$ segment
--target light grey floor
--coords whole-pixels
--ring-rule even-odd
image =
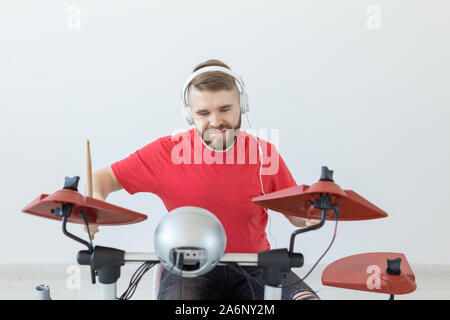
[[[85,266],[80,266],[81,279],[79,288],[69,289],[70,286],[77,283],[70,280],[75,279],[75,273],[67,273],[69,265],[31,265],[22,264],[18,265],[0,265],[0,300],[21,299],[29,300],[35,298],[34,288],[40,284],[49,285],[52,299],[57,300],[84,300],[99,299],[99,290],[98,285],[91,285],[89,268]],[[415,292],[405,295],[396,296],[397,300],[412,299],[450,299],[450,265],[411,265],[416,277],[417,288]],[[305,282],[316,290],[321,298],[325,300],[330,299],[358,300],[365,299],[389,299],[388,295],[361,291],[356,291],[324,286],[321,282],[321,274],[325,266],[318,265]],[[153,276],[152,269],[144,275],[132,299],[140,300],[153,298],[152,284]],[[117,285],[117,291],[118,295],[122,294],[127,287],[133,272],[138,268],[139,264],[128,264],[122,267],[121,276]],[[293,270],[302,276],[309,270],[309,266]]]

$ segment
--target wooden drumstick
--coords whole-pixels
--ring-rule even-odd
[[[92,197],[93,197],[92,180],[92,166],[90,148],[90,142],[91,141],[87,140],[87,162],[86,166],[87,170],[87,196]]]
[[[90,142],[91,141],[87,140],[87,150],[86,154],[87,158],[86,166],[87,178],[87,196],[88,196],[92,198],[93,197],[92,180],[92,166],[90,148]],[[90,243],[92,247],[92,239],[94,239],[94,234],[90,234]],[[84,225],[85,231],[89,232],[88,231],[88,229]]]

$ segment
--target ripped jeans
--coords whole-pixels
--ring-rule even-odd
[[[164,269],[161,279],[158,300],[253,300],[264,300],[264,289],[227,266],[216,266],[213,270],[201,276],[190,278],[183,277],[182,280],[179,275],[173,274]],[[297,293],[307,291],[313,293],[307,298],[311,300],[311,296],[317,299],[319,298],[316,293],[293,272],[291,271],[285,276],[282,294],[282,300],[291,300]],[[262,267],[252,266],[245,266],[241,267],[261,284],[264,285]]]

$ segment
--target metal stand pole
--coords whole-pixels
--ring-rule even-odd
[[[40,285],[35,288],[35,296],[37,300],[51,300],[50,293],[50,289],[48,285]]]
[[[282,287],[275,287],[267,285],[265,285],[264,290],[264,300],[281,300],[282,296]]]
[[[103,300],[116,300],[117,298],[117,284],[116,282],[109,284],[104,284],[100,282],[99,284],[100,288],[100,299]]]

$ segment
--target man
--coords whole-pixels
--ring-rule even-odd
[[[93,178],[93,197],[104,201],[110,193],[124,188],[128,193],[150,192],[160,196],[168,211],[183,206],[195,206],[204,208],[216,215],[224,227],[227,238],[226,253],[254,253],[270,249],[265,231],[268,217],[266,210],[251,201],[252,197],[297,185],[278,152],[272,144],[239,130],[241,125],[241,115],[247,111],[245,88],[227,65],[217,60],[209,60],[194,68],[194,73],[188,81],[183,92],[184,109],[187,120],[195,128],[182,133],[157,139],[124,159],[96,172]],[[243,299],[263,299],[263,288],[253,286],[245,277],[226,266],[218,266],[205,275],[193,278],[183,278],[180,298],[180,277],[164,270],[160,284],[159,299]],[[317,295],[292,272],[286,276],[282,299],[318,299]],[[284,215],[294,226],[301,227],[316,224],[319,220],[308,220],[293,216]],[[262,284],[262,269],[258,267],[242,267],[246,272]],[[214,66],[220,71],[201,71]],[[98,226],[91,226],[92,235],[98,231]]]

